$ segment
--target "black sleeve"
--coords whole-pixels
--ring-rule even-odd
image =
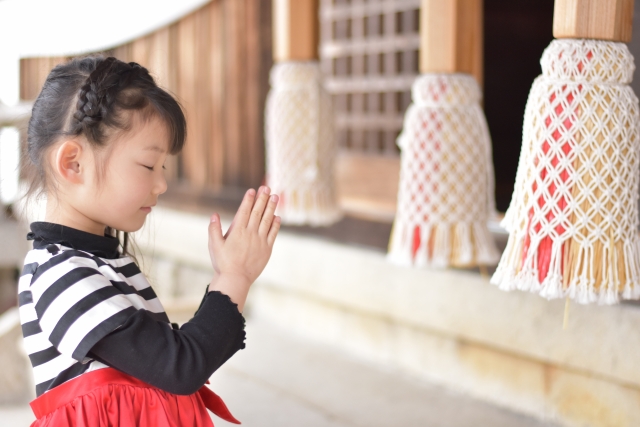
[[[227,295],[216,291],[207,293],[193,318],[179,329],[172,328],[170,324],[153,320],[145,310],[139,310],[128,319],[122,326],[99,341],[92,347],[89,356],[136,378],[170,393],[185,395],[195,393],[221,365],[240,349],[244,348],[244,318]]]

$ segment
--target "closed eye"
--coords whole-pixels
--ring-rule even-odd
[[[155,171],[154,166],[148,166],[143,164],[139,164],[142,166],[151,171]],[[166,170],[165,164],[164,166],[163,164],[162,169]]]

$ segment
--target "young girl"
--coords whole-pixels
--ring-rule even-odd
[[[249,288],[267,264],[281,221],[274,213],[278,198],[267,189],[248,190],[227,234],[223,237],[219,215],[213,214],[208,231],[209,251],[215,275],[195,316],[180,328],[171,324],[151,286],[127,251],[128,233],[139,229],[167,186],[162,168],[168,155],[179,153],[185,141],[186,122],[180,106],[168,93],[158,87],[145,68],[113,58],[87,57],[59,65],[51,71],[34,105],[28,131],[28,155],[34,173],[29,195],[47,195],[46,222],[32,222],[29,236],[35,248],[28,253],[19,283],[19,306],[25,346],[33,367],[37,397],[31,404],[37,419],[32,426],[155,426],[213,426],[206,408],[229,421],[237,423],[220,398],[204,386],[211,374],[244,345],[244,320],[242,312]]]

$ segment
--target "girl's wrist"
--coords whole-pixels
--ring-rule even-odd
[[[215,276],[210,283],[208,289],[209,292],[218,291],[228,296],[231,300],[233,302],[238,305],[239,312],[242,312],[251,283],[247,277],[243,275],[237,275],[225,273],[220,274]]]
[[[210,283],[210,288],[214,288],[217,283],[221,282],[227,284],[232,284],[239,287],[250,287],[251,283],[247,276],[239,274],[225,273],[219,273],[214,276]]]

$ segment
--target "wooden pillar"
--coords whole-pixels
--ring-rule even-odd
[[[273,53],[275,62],[317,60],[319,39],[318,0],[273,0]]]
[[[483,0],[422,0],[420,14],[420,73],[467,73],[473,75],[480,85],[482,81],[483,57],[482,53],[483,39]]]
[[[634,0],[555,0],[553,34],[557,38],[587,38],[629,43],[631,41]]]

